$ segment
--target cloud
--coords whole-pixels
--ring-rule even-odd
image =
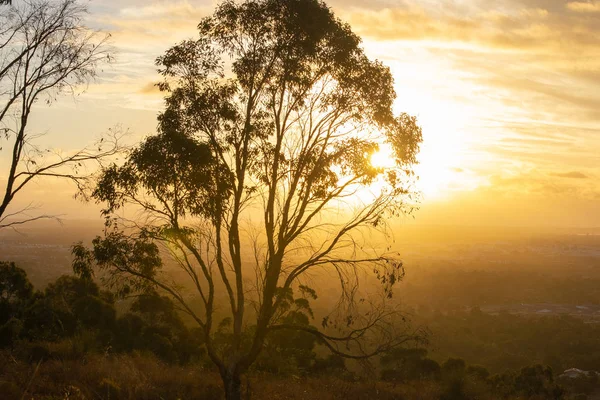
[[[497,174],[490,176],[489,185],[480,189],[480,193],[492,196],[499,196],[507,198],[519,198],[524,197],[536,198],[543,202],[548,198],[582,200],[592,200],[600,198],[600,188],[588,180],[588,176],[579,171],[565,172],[567,173],[546,172],[537,168],[520,170],[516,170],[508,173]]]
[[[570,2],[566,5],[569,10],[581,13],[596,13],[600,12],[600,2]]]
[[[144,5],[130,5],[124,4],[119,8],[108,13],[96,16],[96,22],[104,27],[113,34],[115,44],[127,54],[133,53],[146,54],[151,53],[153,58],[179,41],[196,35],[196,28],[200,20],[212,12],[212,8],[205,3],[199,4],[193,4],[186,1],[177,1],[169,3],[151,3]]]
[[[586,179],[590,178],[586,175],[580,172],[576,171],[570,171],[572,172],[560,173],[552,173],[549,175],[562,178],[579,179]]]
[[[94,25],[102,27],[103,30],[111,33],[111,44],[114,49],[116,61],[102,77],[100,84],[93,89],[121,106],[134,108],[155,109],[162,107],[158,89],[152,84],[160,79],[156,71],[155,60],[169,48],[182,40],[197,37],[197,25],[201,19],[211,13],[212,7],[208,1],[187,0],[168,2],[129,0],[107,0],[99,10],[91,16]]]
[[[553,12],[543,7],[530,7],[525,4],[514,4],[510,7],[510,2],[505,1],[495,8],[490,5],[486,8],[470,10],[466,13],[460,9],[453,9],[448,6],[441,11],[419,5],[401,6],[379,9],[354,9],[343,13],[343,17],[349,21],[352,27],[362,35],[380,41],[417,41],[460,42],[474,46],[510,50],[545,49],[550,52],[560,48],[564,52],[573,54],[582,48],[593,49],[600,43],[600,21],[587,18],[578,14]]]
[[[157,83],[155,82],[150,82],[146,84],[139,90],[139,93],[147,95],[160,95],[161,93],[160,89],[157,87]]]
[[[366,10],[354,11],[345,16],[353,28],[363,35],[379,40],[418,40],[429,39],[462,40],[467,41],[478,25],[476,21],[461,17],[446,16],[442,19],[434,18],[423,9],[386,8],[378,11]]]
[[[525,95],[517,98],[508,98],[510,102],[515,101],[522,106],[527,103],[531,104],[531,109],[542,110],[553,108],[558,112],[564,111],[564,114],[573,116],[575,113],[579,118],[597,121],[600,117],[600,97],[596,91],[583,90],[577,91],[571,90],[575,85],[565,85],[564,76],[560,76],[558,80],[552,81],[546,79],[551,73],[547,72],[542,76],[533,76],[528,72],[526,76],[515,74],[509,67],[504,71],[497,71],[492,74],[483,74],[477,79],[482,79],[492,86],[517,91]]]

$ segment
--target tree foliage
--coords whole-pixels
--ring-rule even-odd
[[[20,303],[30,298],[33,292],[33,287],[29,281],[25,272],[23,269],[19,268],[12,262],[1,262],[0,263],[0,302],[10,304]]]
[[[57,340],[67,337],[71,337],[83,329],[108,330],[112,328],[116,315],[113,304],[114,300],[110,293],[100,290],[96,284],[92,281],[69,276],[62,276],[50,285],[42,292],[37,294],[29,306],[23,319],[25,336],[31,339],[42,340]]]
[[[385,353],[380,360],[382,367],[381,378],[386,381],[401,382],[426,379],[439,379],[441,375],[441,367],[437,362],[427,357],[427,350],[423,348],[396,348]]]
[[[113,293],[100,289],[88,274],[81,277],[64,275],[52,282],[42,291],[34,292],[24,270],[12,263],[0,262],[0,347],[29,347],[30,358],[37,360],[47,358],[83,357],[92,352],[116,352],[121,353],[135,351],[149,352],[168,362],[184,364],[204,357],[202,337],[183,322],[177,309],[171,300],[152,291],[141,294],[126,306],[127,313],[117,318],[115,299]],[[65,343],[71,348],[65,352]],[[24,341],[32,344],[24,346]]]
[[[105,169],[92,196],[106,205],[104,214],[112,218],[124,208],[136,210],[143,216],[140,234],[117,230],[95,241],[93,251],[76,248],[76,254],[90,254],[101,267],[137,282],[144,280],[170,294],[200,325],[209,356],[221,371],[228,398],[239,398],[239,376],[254,363],[273,331],[299,331],[311,334],[338,355],[367,358],[415,337],[390,322],[391,311],[373,301],[359,301],[360,272],[369,270],[382,282],[387,298],[405,271],[397,254],[372,249],[368,240],[372,230],[384,231],[387,218],[411,211],[409,179],[421,139],[421,130],[413,116],[392,113],[395,96],[391,71],[379,62],[368,59],[360,45],[360,39],[321,2],[292,0],[251,0],[238,3],[227,0],[198,25],[199,38],[179,43],[156,60],[164,81],[158,86],[165,94],[165,110],[159,117],[158,134],[147,138],[122,165]],[[323,320],[320,328],[290,320],[289,294],[316,272],[335,275],[340,283],[341,298],[336,312]],[[201,312],[189,307],[189,295],[169,283],[157,262],[147,271],[112,247],[113,242],[131,246],[138,240],[163,246],[189,277],[202,303]],[[231,322],[230,340],[224,347],[214,345],[216,296],[222,289],[226,295]],[[395,167],[375,168],[369,158],[384,145],[394,153]],[[341,333],[326,333],[335,326]]]
[[[20,332],[22,327],[21,319],[33,295],[33,287],[29,281],[26,272],[11,262],[0,262],[0,347],[7,344],[11,343]]]

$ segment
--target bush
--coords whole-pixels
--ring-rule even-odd
[[[441,367],[436,361],[426,358],[427,350],[420,348],[414,348],[408,349],[400,348],[388,352],[379,360],[384,368],[381,374],[382,380],[392,382],[404,382],[416,380],[436,380],[440,378],[441,374]]]

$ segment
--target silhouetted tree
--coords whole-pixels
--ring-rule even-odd
[[[24,319],[24,331],[28,338],[42,340],[56,340],[72,336],[80,330],[93,329],[100,331],[110,331],[113,327],[116,316],[113,297],[110,293],[100,290],[97,284],[90,280],[82,279],[70,276],[61,276],[56,281],[49,284],[43,292],[38,294],[35,300],[28,309]]]
[[[467,370],[466,362],[460,358],[450,358],[441,365],[442,385],[443,389],[440,398],[442,400],[466,400],[469,398],[466,392],[467,382],[466,368]]]
[[[76,263],[93,260],[108,271],[107,280],[124,291],[149,284],[166,292],[201,326],[208,355],[220,371],[228,400],[241,398],[240,376],[256,361],[271,332],[309,332],[334,353],[345,357],[366,358],[416,338],[409,330],[382,301],[362,301],[358,291],[360,271],[371,271],[381,281],[387,298],[405,271],[397,254],[368,246],[372,231],[384,232],[388,218],[411,211],[409,178],[421,138],[421,130],[411,115],[393,116],[392,105],[395,98],[392,75],[380,62],[369,60],[360,46],[360,39],[321,2],[314,0],[252,0],[239,3],[225,0],[212,15],[199,22],[199,40],[186,40],[156,60],[164,80],[159,86],[166,94],[166,110],[159,116],[159,132],[142,143],[123,165],[106,168],[93,195],[106,204],[105,215],[110,217],[124,207],[143,212],[146,217],[138,235],[116,229],[95,240],[93,250],[75,246]],[[340,283],[342,293],[337,309],[317,327],[288,320],[295,307],[288,307],[290,289],[298,290],[313,272],[332,273]],[[193,310],[187,296],[162,272],[157,245],[162,243],[188,276],[201,300],[202,311]],[[215,295],[222,292],[227,296],[230,335],[227,344],[216,346]],[[395,166],[388,168],[373,167],[370,158],[384,144],[394,153]],[[317,299],[305,289],[302,304]]]
[[[161,296],[155,292],[149,292],[138,296],[131,306],[129,315],[140,317],[142,324],[138,325],[139,333],[133,337],[135,341],[132,348],[149,350],[160,357],[168,361],[185,363],[194,358],[202,355],[202,347],[201,337],[194,338],[180,317],[174,304],[167,296]],[[131,322],[136,323],[129,316]]]
[[[291,331],[277,330],[269,333],[266,338],[263,351],[256,363],[257,368],[275,373],[288,372],[307,372],[312,368],[316,358],[314,350],[317,340],[316,336],[304,330]],[[294,292],[290,288],[287,293],[277,294],[286,300],[282,301],[281,310],[284,315],[281,322],[308,329],[316,329],[310,324],[313,313],[307,299],[315,299],[316,294],[306,287],[299,288],[301,296],[294,298]]]
[[[506,396],[518,396],[524,398],[532,398],[561,399],[564,395],[564,389],[554,381],[552,369],[541,365],[534,365],[522,368],[519,372],[508,372],[498,375],[493,376],[490,381],[496,393]]]
[[[23,303],[30,299],[33,293],[33,286],[28,280],[26,272],[22,269],[18,267],[12,262],[0,262],[0,303],[10,305],[18,303]]]
[[[441,376],[441,369],[439,364],[435,361],[427,358],[427,350],[423,348],[396,348],[385,353],[380,360],[381,365],[384,367],[381,373],[381,378],[386,381],[404,382],[405,381],[425,379],[439,379]]]
[[[41,148],[35,144],[36,135],[29,132],[28,127],[35,104],[41,101],[51,104],[62,93],[75,91],[79,85],[85,84],[95,77],[99,65],[109,59],[105,37],[84,27],[82,19],[87,10],[75,0],[50,1],[46,0],[33,0],[7,6],[0,15],[0,142],[0,150],[8,151],[9,168],[3,193],[0,197],[0,227],[13,226],[41,218],[51,218],[49,215],[31,215],[32,205],[10,211],[9,206],[17,195],[35,178],[52,177],[71,180],[81,189],[89,177],[84,171],[89,163],[98,164],[102,160],[115,154],[119,148],[117,140],[121,134],[113,132],[98,143],[67,155],[59,151]]]
[[[25,271],[11,262],[0,262],[0,348],[9,345],[20,335],[22,328],[22,317],[33,296],[33,287],[30,282]]]

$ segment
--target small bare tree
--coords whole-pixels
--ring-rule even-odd
[[[302,331],[314,335],[335,354],[362,360],[418,338],[385,301],[405,271],[397,254],[389,251],[387,243],[372,244],[372,232],[384,232],[389,218],[411,211],[410,191],[407,185],[421,140],[421,130],[413,116],[393,114],[394,88],[390,69],[364,55],[359,38],[322,3],[316,0],[250,0],[239,3],[225,0],[213,14],[199,23],[200,39],[182,42],[156,61],[165,80],[159,86],[166,94],[166,109],[159,118],[159,131],[133,151],[124,165],[114,165],[103,171],[93,196],[106,205],[105,214],[110,217],[123,207],[137,209],[147,218],[136,221],[141,231],[108,230],[104,238],[95,238],[93,251],[79,245],[74,247],[74,271],[88,275],[93,263],[107,270],[107,281],[123,290],[157,287],[168,293],[200,325],[208,354],[220,371],[227,399],[238,400],[241,395],[240,377],[256,360],[271,332]],[[335,311],[315,327],[299,316],[312,314],[308,305],[318,298],[310,283],[316,276],[332,278],[340,285],[341,298]],[[202,306],[200,310],[192,306],[192,299],[164,273],[157,243],[164,245],[187,276]],[[361,301],[360,288],[363,272],[375,275],[383,284],[385,296],[379,301]],[[387,168],[374,167],[370,158],[382,145],[392,150],[394,165]],[[222,317],[223,307],[228,317],[219,322],[214,319]],[[223,327],[230,326],[224,339]]]
[[[27,130],[34,107],[41,102],[52,103],[59,95],[75,91],[95,77],[99,65],[110,59],[106,44],[107,36],[87,29],[82,22],[87,9],[78,4],[76,0],[26,0],[14,5],[4,6],[0,15],[0,152],[5,151],[8,158],[8,172],[4,180],[5,189],[0,201],[0,228],[11,226],[50,216],[46,215],[35,216],[28,213],[31,206],[12,211],[8,208],[17,195],[35,178],[52,177],[68,179],[76,183],[80,189],[89,176],[85,171],[91,162],[97,164],[116,153],[119,148],[118,142],[119,134],[115,132],[93,145],[71,154],[64,154],[59,151],[39,148],[35,142],[36,136]]]

